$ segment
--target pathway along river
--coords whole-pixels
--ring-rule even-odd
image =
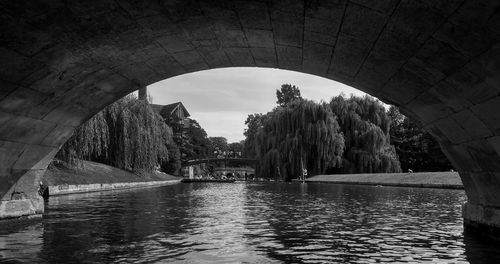
[[[0,262],[57,263],[171,263],[366,263],[379,262],[442,263],[500,263],[500,247],[490,241],[481,242],[475,238],[464,236],[460,208],[466,199],[463,190],[451,190],[319,184],[279,183],[260,184],[256,183],[210,184],[197,183],[136,190],[70,195],[50,198],[43,221],[17,230],[0,230]]]

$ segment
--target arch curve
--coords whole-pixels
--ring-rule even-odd
[[[349,85],[397,106],[406,114],[421,121],[440,143],[446,154],[459,171],[468,197],[468,204],[464,209],[465,220],[499,228],[500,224],[500,132],[500,39],[498,2],[494,1],[456,0],[416,1],[362,1],[358,0],[322,1],[253,0],[249,1],[168,0],[164,1],[101,0],[80,2],[37,0],[33,1],[1,1],[0,6],[0,24],[2,35],[0,39],[0,153],[0,195],[4,204],[12,200],[35,199],[34,194],[47,165],[74,128],[110,103],[132,91],[161,80],[189,72],[224,67],[250,66],[286,69],[317,75]],[[28,205],[32,212],[39,212],[37,203]],[[6,213],[0,203],[0,216]]]

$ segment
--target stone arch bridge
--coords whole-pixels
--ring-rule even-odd
[[[187,168],[187,174],[191,178],[194,176],[193,171],[193,167],[197,165],[203,164],[210,165],[216,165],[213,167],[218,167],[223,171],[229,172],[233,172],[237,171],[242,173],[244,176],[244,172],[248,172],[248,168],[240,168],[230,167],[236,165],[234,164],[241,165],[246,165],[252,167],[251,171],[253,171],[260,161],[256,159],[246,158],[220,157],[213,157],[211,158],[203,158],[182,162],[181,168]],[[223,165],[222,169],[218,166]],[[232,164],[228,167],[227,169],[228,164]],[[186,176],[186,174],[183,175]]]
[[[43,204],[36,194],[37,185],[51,159],[76,127],[107,105],[135,90],[161,80],[186,73],[213,68],[247,66],[281,68],[312,74],[341,82],[366,92],[400,108],[406,114],[421,121],[440,143],[445,153],[459,171],[468,197],[464,210],[465,224],[489,230],[500,230],[500,96],[500,1],[490,0],[267,0],[232,1],[188,0],[100,0],[78,1],[47,0],[15,1],[1,0],[0,8],[0,218],[42,213]]]

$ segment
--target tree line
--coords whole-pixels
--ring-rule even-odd
[[[397,107],[391,106],[388,110],[388,115],[391,121],[390,134],[392,143],[395,147],[400,161],[402,170],[407,171],[410,169],[414,171],[448,171],[453,169],[453,166],[448,159],[443,153],[439,144],[432,136],[430,133],[422,129],[422,124],[416,120],[413,120],[401,114]]]
[[[259,159],[259,165],[257,173],[264,177],[288,180],[298,177],[305,168],[310,175],[329,173],[386,173],[406,171],[435,171],[452,169],[451,165],[442,153],[437,142],[416,123],[403,116],[394,106],[387,110],[381,102],[369,96],[360,97],[339,95],[326,102],[318,103],[302,98],[298,87],[285,83],[277,92],[277,107],[266,114],[252,114],[248,116],[245,123],[247,127],[245,131],[244,151],[245,155]]]
[[[195,119],[186,118],[187,126],[171,120],[165,113],[156,113],[146,100],[140,100],[133,95],[129,95],[108,106],[73,131],[73,135],[61,148],[54,159],[65,162],[68,166],[81,166],[83,160],[95,161],[140,174],[157,170],[172,174],[180,174],[181,162],[190,160],[222,155],[241,155],[243,148],[243,142],[229,143],[222,137],[208,137],[206,132]]]
[[[341,95],[334,97],[328,102],[315,102],[302,98],[298,87],[285,83],[276,91],[277,105],[273,110],[265,114],[257,113],[248,115],[245,123],[247,127],[244,132],[245,140],[240,142],[228,143],[225,137],[208,137],[205,131],[196,120],[188,118],[186,126],[170,121],[168,117],[154,111],[147,101],[138,99],[132,95],[127,96],[108,106],[75,130],[72,136],[62,147],[56,156],[56,160],[61,160],[73,166],[78,166],[82,160],[95,161],[138,173],[160,170],[172,174],[178,174],[182,161],[211,157],[239,157],[256,158],[260,161],[256,173],[263,177],[288,180],[298,177],[305,168],[310,175],[328,173],[385,173],[405,171],[443,171],[452,169],[452,166],[430,134],[424,131],[419,123],[404,116],[393,105],[388,109],[379,101],[369,96],[358,97]]]

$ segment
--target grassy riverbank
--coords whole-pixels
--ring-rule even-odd
[[[318,175],[307,179],[307,182],[333,183],[344,184],[376,185],[392,186],[413,187],[441,188],[462,189],[463,187],[461,180],[457,172],[423,172],[419,173],[391,173],[369,174],[349,174],[327,175]]]
[[[84,161],[82,166],[78,168],[71,168],[61,165],[51,165],[44,176],[44,181],[48,185],[77,185],[88,184],[111,183],[157,181],[180,180],[181,178],[163,173],[156,172],[139,175],[117,168],[96,162]],[[348,184],[375,185],[414,187],[445,188],[462,189],[463,187],[461,180],[457,172],[423,172],[419,173],[391,173],[369,174],[351,174],[319,175],[307,178],[307,182]]]
[[[63,165],[50,165],[44,176],[44,181],[48,185],[77,185],[86,184],[109,183],[135,182],[154,181],[180,180],[180,178],[167,174],[158,172],[146,173],[139,175],[127,171],[103,164],[89,161],[83,161],[83,166],[76,168],[70,168]]]

